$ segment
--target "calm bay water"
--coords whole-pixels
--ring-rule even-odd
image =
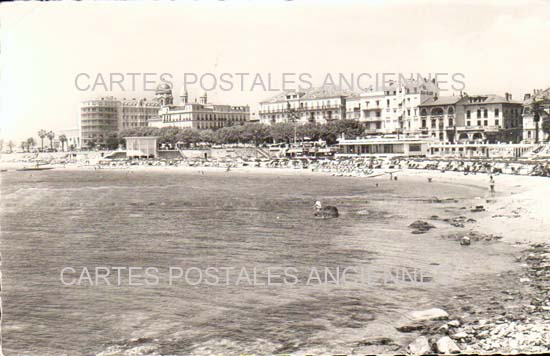
[[[6,355],[87,355],[148,344],[151,352],[166,354],[255,353],[262,354],[306,351],[343,352],[349,353],[367,337],[385,336],[400,339],[390,324],[404,312],[420,308],[441,306],[458,290],[477,276],[511,268],[511,257],[505,246],[480,244],[462,248],[455,242],[437,237],[450,228],[443,225],[425,235],[412,235],[407,225],[420,218],[425,219],[431,215],[452,216],[463,214],[459,207],[483,192],[474,187],[418,182],[403,178],[398,181],[307,175],[273,175],[250,173],[151,171],[70,171],[54,170],[39,172],[8,172],[1,175],[1,237],[3,288],[3,349]],[[227,285],[190,285],[181,281],[168,285],[168,267],[191,268],[223,267],[257,269],[260,281],[265,282],[267,267],[295,267],[302,281],[313,268],[360,266],[383,272],[397,267],[420,270],[433,278],[422,283],[318,285],[299,282],[291,286],[234,285],[236,275],[231,275]],[[60,270],[69,266],[80,272],[83,267],[114,266],[157,267],[160,282],[156,285],[128,285],[128,273],[122,275],[123,284],[66,286],[60,282]],[[312,218],[312,205],[316,199],[338,207],[342,215],[339,219],[317,220]],[[459,199],[436,204],[430,202],[433,197]]]

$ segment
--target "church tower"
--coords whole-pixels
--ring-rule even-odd
[[[207,94],[205,90],[200,98],[200,104],[206,105],[207,103]]]
[[[187,89],[184,87],[183,87],[180,92],[180,96],[181,100],[184,105],[189,103],[189,95]]]

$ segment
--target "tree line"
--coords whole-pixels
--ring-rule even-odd
[[[316,140],[324,140],[329,144],[335,144],[342,134],[349,138],[363,136],[365,129],[364,124],[356,120],[338,120],[324,124],[310,123],[296,126],[292,123],[278,123],[271,125],[256,123],[249,123],[242,125],[226,127],[215,130],[201,130],[186,128],[167,127],[163,128],[143,127],[123,130],[116,134],[114,133],[105,138],[105,144],[110,150],[125,144],[124,137],[147,136],[155,136],[159,137],[158,143],[171,145],[180,144],[187,146],[198,143],[221,144],[246,143],[258,145],[269,143],[293,143],[296,135],[297,142],[305,139]]]
[[[44,152],[44,143],[45,139],[48,139],[50,148],[53,152],[54,148],[53,141],[54,143],[55,133],[52,131],[47,131],[41,128],[37,134],[40,140],[40,150]],[[29,137],[28,139],[21,141],[19,147],[25,152],[29,152],[38,144],[34,137]],[[68,140],[65,134],[58,135],[58,139],[61,144],[63,152],[66,144]],[[15,143],[10,140],[7,144],[10,153],[13,152],[13,148],[15,147]],[[2,151],[3,146],[0,146],[0,151]]]

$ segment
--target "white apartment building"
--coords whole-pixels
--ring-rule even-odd
[[[397,82],[390,82],[383,90],[375,91],[377,90],[367,91],[362,93],[348,98],[346,102],[346,117],[366,123],[368,135],[392,134],[414,134],[418,133],[421,126],[419,107],[424,101],[438,94],[439,90],[435,82],[422,78],[420,79],[402,79]]]
[[[81,101],[80,108],[80,125],[79,144],[83,149],[97,144],[100,145],[104,144],[108,136],[121,130],[148,126],[148,121],[157,116],[160,107],[157,101],[148,101],[144,98],[139,99],[121,100],[120,99],[111,96]]]
[[[305,90],[292,90],[283,92],[267,100],[260,102],[259,119],[260,123],[271,125],[270,124],[296,121],[297,123],[304,124],[309,122],[314,123],[325,123],[332,120],[338,120],[346,118],[346,98],[352,93],[344,91],[332,86],[327,86]]]

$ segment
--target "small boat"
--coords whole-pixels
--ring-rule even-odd
[[[18,171],[35,171],[50,170],[55,168],[53,167],[29,167],[31,168],[23,167],[25,168],[17,169],[15,170]]]

